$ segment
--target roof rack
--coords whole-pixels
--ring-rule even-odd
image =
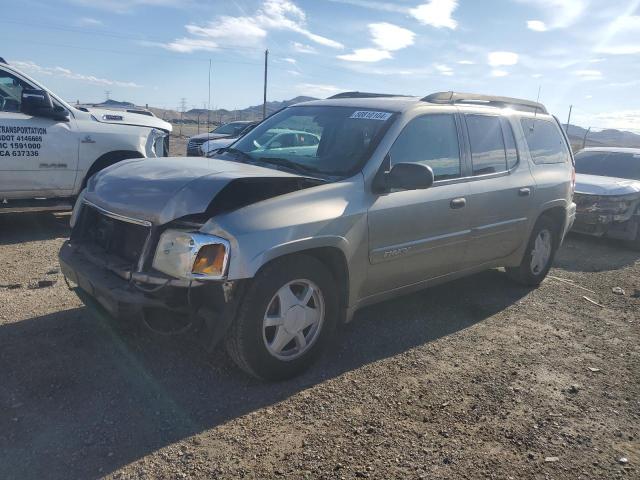
[[[437,92],[422,98],[422,101],[439,104],[453,104],[460,103],[501,107],[528,112],[547,114],[548,112],[546,108],[543,104],[537,102],[516,98],[457,92],[450,91],[448,92]]]
[[[332,96],[328,97],[328,99],[358,98],[366,98],[389,97],[406,97],[407,95],[388,94],[382,93],[373,93],[354,91],[350,91],[348,92],[344,92],[336,94]]]

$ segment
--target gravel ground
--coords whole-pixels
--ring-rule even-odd
[[[551,274],[575,284],[549,278],[535,291],[512,285],[501,271],[491,271],[362,310],[352,323],[341,329],[333,347],[311,371],[295,380],[274,384],[257,382],[238,371],[222,351],[206,355],[191,339],[157,339],[123,329],[95,308],[84,307],[58,273],[57,252],[67,234],[68,215],[0,216],[0,479],[147,478],[400,478],[591,479],[640,478],[640,254],[600,240],[571,236],[561,251]],[[614,295],[612,287],[623,287],[625,295]]]

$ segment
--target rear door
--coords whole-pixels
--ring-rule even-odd
[[[413,162],[429,165],[434,170],[435,180],[433,187],[424,190],[396,191],[378,196],[368,211],[369,233],[369,268],[365,296],[373,295],[426,280],[459,270],[463,262],[469,234],[469,213],[466,207],[467,185],[462,179],[465,167],[461,159],[459,125],[455,113],[434,113],[419,116],[411,120],[404,128],[389,151],[390,163]]]
[[[505,257],[517,250],[526,239],[529,220],[533,212],[534,182],[526,159],[520,161],[511,124],[506,117],[495,115],[468,113],[463,115],[466,128],[467,145],[471,153],[472,173],[469,183],[468,204],[472,229],[466,261],[468,266],[475,266]]]
[[[72,193],[75,181],[78,157],[78,145],[77,136],[73,129],[74,120],[62,121],[28,115],[21,112],[21,96],[23,88],[34,88],[24,80],[10,72],[0,68],[0,193],[7,198],[17,198],[27,196],[58,196]]]

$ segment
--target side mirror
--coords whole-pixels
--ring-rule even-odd
[[[54,105],[48,92],[44,90],[32,89],[23,89],[21,96],[21,112],[29,115],[50,118],[56,120],[67,121],[69,114],[66,109]]]
[[[434,175],[431,167],[418,163],[397,163],[390,170],[379,175],[374,183],[375,190],[379,192],[387,192],[394,189],[403,190],[410,190],[425,189],[431,187],[434,181]]]

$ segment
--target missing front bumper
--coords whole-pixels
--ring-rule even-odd
[[[183,317],[188,314],[203,331],[201,338],[208,347],[214,346],[223,336],[235,316],[235,312],[243,287],[243,282],[212,282],[192,287],[166,285],[158,287],[158,281],[142,284],[138,283],[138,288],[129,280],[124,279],[107,269],[93,262],[77,247],[66,241],[62,247],[59,254],[61,271],[67,280],[78,286],[74,289],[84,304],[87,296],[91,297],[113,317],[124,319],[142,318],[146,315],[158,315],[159,311],[168,317],[174,315]]]

